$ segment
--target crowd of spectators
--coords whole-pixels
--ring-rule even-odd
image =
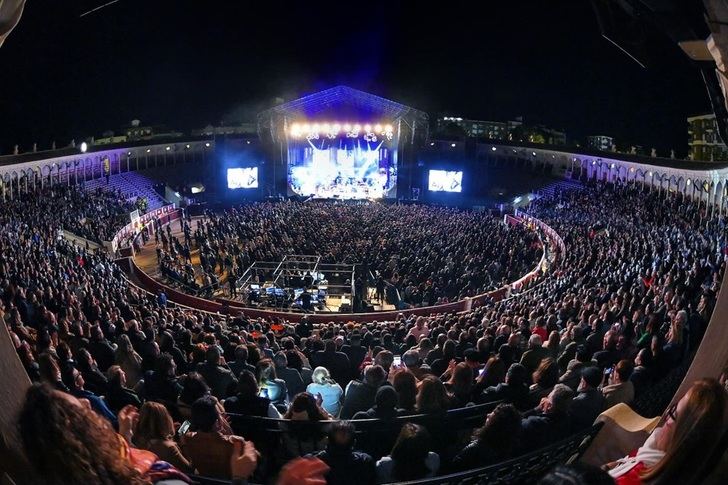
[[[12,201],[0,208],[0,277],[2,284],[2,315],[19,356],[36,385],[29,390],[19,425],[27,457],[40,475],[64,477],[67,483],[148,483],[165,479],[185,482],[191,471],[223,479],[270,479],[283,467],[284,478],[297,457],[309,456],[330,483],[368,483],[410,480],[496,463],[543,446],[589,427],[600,412],[616,403],[631,403],[693,354],[708,323],[724,273],[726,233],[722,220],[704,221],[692,201],[626,187],[599,186],[541,201],[530,210],[564,237],[566,252],[537,286],[500,302],[491,302],[464,313],[413,317],[401,315],[395,321],[313,325],[304,317],[299,323],[209,314],[169,305],[132,286],[104,254],[92,254],[57,237],[58,219],[41,200]],[[308,235],[306,218],[298,224],[283,214],[303,210],[304,204],[248,205],[205,222],[201,244],[238,239],[251,259],[271,259],[290,250],[320,249],[327,259],[368,256],[379,266],[416,283],[465,273],[466,294],[486,287],[489,272],[475,263],[500,264],[508,272],[527,270],[537,252],[524,232],[514,239],[481,214],[456,210],[388,207],[386,220],[378,205],[312,205],[311,219],[330,218],[326,234]],[[685,471],[674,464],[695,459],[694,441],[706,433],[713,445],[725,425],[725,388],[710,380],[697,384],[670,413],[670,422],[637,460],[610,465],[614,477],[682,477]],[[464,406],[489,403],[494,407],[474,433],[448,425],[447,412]],[[420,234],[406,240],[413,251],[392,265],[390,241],[408,224],[422,224]],[[380,419],[381,432],[353,438],[360,419]],[[375,223],[348,225],[343,218],[355,213],[365,219],[370,210]],[[426,252],[433,238],[446,244],[436,253]],[[406,423],[397,418],[417,414],[433,418]],[[261,418],[276,418],[277,434]],[[385,231],[381,239],[364,230]]]
[[[191,280],[204,287],[227,278],[238,279],[254,261],[281,261],[285,255],[320,255],[322,263],[358,263],[361,289],[368,287],[367,274],[376,275],[380,300],[385,296],[392,305],[401,302],[409,306],[428,306],[479,294],[516,279],[533,268],[541,254],[540,243],[535,234],[519,226],[511,227],[489,213],[420,205],[392,205],[364,202],[359,203],[315,201],[303,202],[286,201],[248,204],[219,213],[207,212],[205,219],[184,228],[184,241],[160,241],[163,246],[159,261],[165,271],[175,270],[190,286]],[[189,254],[199,248],[199,264],[193,264]]]

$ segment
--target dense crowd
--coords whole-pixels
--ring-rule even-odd
[[[465,313],[398,318],[394,321],[321,325],[214,315],[169,306],[166,301],[134,288],[107,258],[70,245],[56,236],[57,220],[42,202],[13,201],[1,208],[0,261],[3,317],[23,364],[34,381],[19,421],[25,451],[37,474],[59,483],[149,483],[163,480],[185,482],[193,472],[224,479],[293,480],[308,472],[323,474],[327,483],[382,483],[411,480],[500,462],[588,428],[603,410],[618,403],[631,403],[692,355],[708,323],[725,269],[726,233],[723,220],[704,221],[694,202],[624,187],[598,186],[540,201],[530,210],[563,236],[567,252],[540,284],[506,300],[487,304]],[[502,233],[485,215],[444,209],[387,207],[393,218],[373,206],[321,205],[314,217],[331,220],[325,235],[304,229],[313,222],[285,217],[302,209],[298,203],[247,206],[211,219],[202,229],[202,244],[239,244],[249,259],[272,259],[288,251],[318,250],[328,260],[367,256],[379,267],[412,282],[458,280],[456,275],[469,274],[466,293],[488,287],[490,279],[508,278],[510,272],[529,267],[536,254],[525,234]],[[607,466],[619,484],[656,480],[675,484],[706,462],[726,423],[725,383],[699,381],[669,413],[667,422],[636,455]],[[476,431],[448,425],[447,412],[474,403],[495,406]],[[354,439],[358,419],[380,419],[381,432]],[[391,241],[403,238],[411,253],[393,252]],[[273,434],[258,418],[282,418]],[[405,423],[395,418],[417,414],[433,418]],[[365,208],[375,211],[370,224],[356,224],[357,217],[368,218]],[[496,262],[503,270],[492,274],[482,269]],[[408,224],[421,224],[421,231],[408,231]]]
[[[516,279],[530,270],[538,261],[541,249],[537,235],[519,226],[510,227],[489,213],[419,205],[389,205],[378,203],[351,203],[312,201],[304,203],[289,201],[280,203],[257,203],[244,205],[221,213],[208,212],[205,219],[194,226],[185,224],[183,241],[164,235],[159,242],[163,248],[159,260],[161,272],[191,287],[206,287],[224,278],[239,278],[254,261],[281,261],[285,255],[320,255],[322,263],[357,263],[362,292],[369,284],[369,273],[379,280],[371,282],[383,296],[390,287],[389,303],[411,306],[426,306],[476,295]],[[199,265],[192,263],[191,252],[200,249]]]

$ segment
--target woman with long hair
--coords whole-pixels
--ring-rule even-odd
[[[331,420],[332,416],[322,409],[314,396],[309,393],[305,392],[295,396],[283,418],[291,422],[281,422],[281,428],[284,432],[283,441],[289,458],[304,455],[322,450],[325,446],[325,438],[329,427],[319,422]]]
[[[473,391],[473,395],[479,395],[487,388],[496,386],[505,380],[506,370],[506,366],[504,360],[499,356],[493,356],[488,359],[482,371],[477,378]]]
[[[137,447],[148,450],[154,453],[161,459],[173,465],[186,473],[194,473],[194,468],[190,462],[183,454],[179,446],[174,440],[174,424],[171,416],[164,405],[154,402],[145,402],[139,412],[139,418],[133,434],[133,442]]]
[[[377,479],[378,483],[384,483],[410,481],[435,476],[440,467],[440,459],[438,454],[431,451],[431,440],[428,432],[423,426],[412,423],[405,423],[389,455],[382,458],[376,463]]]
[[[133,465],[129,459],[129,449],[124,439],[116,433],[110,423],[71,395],[53,389],[47,385],[34,385],[27,390],[25,402],[19,416],[19,429],[25,454],[40,482],[52,484],[65,484],[88,483],[111,485],[151,483]]]
[[[529,399],[530,405],[534,407],[539,404],[542,398],[547,396],[558,382],[560,376],[558,364],[552,357],[543,358],[538,367],[532,376],[533,382],[529,389]]]
[[[307,386],[306,391],[315,396],[320,396],[322,402],[321,406],[333,417],[338,417],[341,408],[343,393],[341,386],[332,379],[327,368],[319,366],[315,368],[312,374],[312,383]]]
[[[421,381],[416,402],[416,409],[418,413],[425,414],[431,414],[444,413],[450,408],[451,400],[443,383],[437,377],[429,376]]]
[[[485,425],[474,433],[474,440],[455,456],[452,463],[453,470],[458,471],[480,467],[506,460],[512,457],[513,451],[516,447],[521,429],[521,416],[517,409],[511,404],[499,404],[486,418]]]
[[[473,369],[466,363],[462,362],[455,366],[450,378],[445,384],[446,388],[452,396],[452,400],[451,407],[456,408],[464,407],[470,402],[472,402],[473,380]]]
[[[285,383],[282,379],[278,379],[276,374],[275,365],[271,359],[261,359],[256,366],[256,375],[261,396],[270,399],[273,404],[277,406],[285,406],[287,399],[287,387]]]
[[[116,364],[120,366],[125,371],[128,386],[133,388],[142,377],[142,358],[134,349],[128,335],[122,333],[117,340],[117,347],[114,358]]]
[[[417,382],[415,376],[409,370],[401,369],[395,373],[392,382],[393,387],[397,393],[398,399],[398,408],[402,409],[407,414],[414,414],[415,412],[417,396],[418,392],[417,387]]]
[[[698,484],[710,470],[708,469],[712,456],[724,437],[728,423],[728,394],[716,379],[703,379],[696,382],[681,399],[667,410],[663,425],[655,430],[633,457],[629,456],[605,466],[618,485],[629,485],[645,483],[654,484]]]

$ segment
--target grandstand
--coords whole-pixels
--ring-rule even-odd
[[[0,311],[0,479],[1,483],[215,485],[316,483],[370,485],[614,483],[722,484],[728,474],[728,216],[728,163],[669,159],[508,140],[436,139],[429,131],[429,115],[415,108],[343,85],[274,105],[258,114],[258,136],[158,137],[6,156],[0,162]],[[706,72],[725,71],[718,55]],[[728,53],[728,40],[710,45]]]

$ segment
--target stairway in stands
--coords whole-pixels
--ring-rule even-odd
[[[152,210],[161,207],[166,204],[165,200],[161,198],[153,188],[155,181],[147,177],[136,172],[127,172],[127,173],[111,175],[107,185],[105,177],[85,182],[85,186],[86,190],[94,190],[99,187],[111,190],[116,190],[120,191],[126,199],[135,199],[138,197],[146,197],[148,202],[148,210]]]
[[[576,190],[582,190],[586,187],[581,183],[577,181],[568,179],[563,179],[552,182],[538,191],[538,197],[548,197],[550,198],[563,193]]]

